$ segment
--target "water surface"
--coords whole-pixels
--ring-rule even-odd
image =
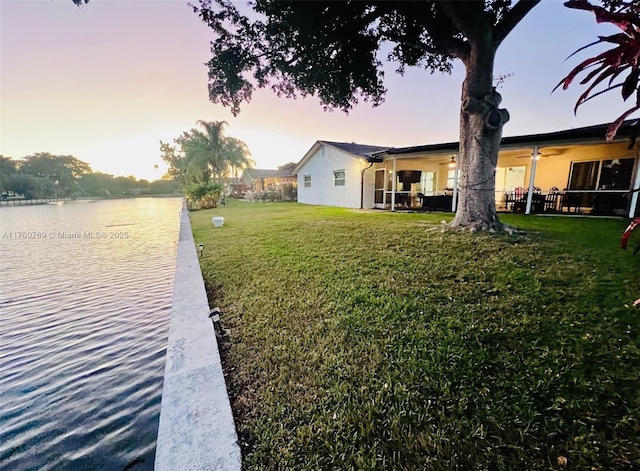
[[[10,470],[152,470],[153,466],[178,237],[180,198],[140,198],[120,200],[83,201],[35,206],[0,207],[0,468]]]

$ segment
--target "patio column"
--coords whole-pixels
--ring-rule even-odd
[[[530,214],[533,197],[533,191],[535,180],[535,176],[537,167],[537,163],[539,158],[538,150],[538,146],[534,146],[532,156],[532,165],[530,175],[529,186],[527,196],[526,206],[525,213],[526,215]]]
[[[631,198],[629,212],[628,218],[634,218],[637,205],[638,201],[638,197],[640,185],[640,158],[639,158],[636,165],[636,173],[634,181],[632,188],[633,192],[631,194]]]
[[[458,184],[459,168],[458,162],[459,160],[459,153],[455,153],[455,159],[456,165],[454,171],[453,193],[452,196],[452,206],[451,210],[455,213],[457,208]]]
[[[395,156],[393,159],[392,181],[392,185],[391,206],[391,211],[395,211],[395,199],[397,186],[396,169],[397,158]]]

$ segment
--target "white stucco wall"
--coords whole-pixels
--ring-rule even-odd
[[[361,172],[368,164],[365,159],[356,157],[328,146],[321,146],[297,172],[298,186],[298,202],[308,204],[354,208],[360,208],[361,182]],[[365,179],[365,193],[364,208],[373,207],[373,172],[367,171]],[[345,186],[334,186],[334,174],[335,170],[345,170]],[[304,179],[305,175],[311,175],[311,187],[304,187]]]

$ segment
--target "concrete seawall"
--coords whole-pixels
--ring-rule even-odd
[[[184,204],[180,216],[180,230],[171,317],[169,330],[162,400],[154,470],[163,471],[219,470],[241,470],[241,456],[216,340],[212,324],[208,316],[209,306],[191,229],[188,212]]]

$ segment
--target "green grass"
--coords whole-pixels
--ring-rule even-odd
[[[569,469],[638,469],[640,461],[640,309],[629,306],[640,294],[640,257],[618,249],[618,238],[628,222],[621,220],[503,215],[502,220],[526,231],[518,236],[442,232],[440,221],[452,215],[366,212],[294,204],[254,204],[231,200],[227,207],[191,213],[195,241],[205,246],[201,262],[212,306],[220,305],[229,337],[220,343],[243,455],[243,469],[475,469],[559,469],[558,457],[567,457]],[[211,216],[225,216],[224,228],[212,228]]]

